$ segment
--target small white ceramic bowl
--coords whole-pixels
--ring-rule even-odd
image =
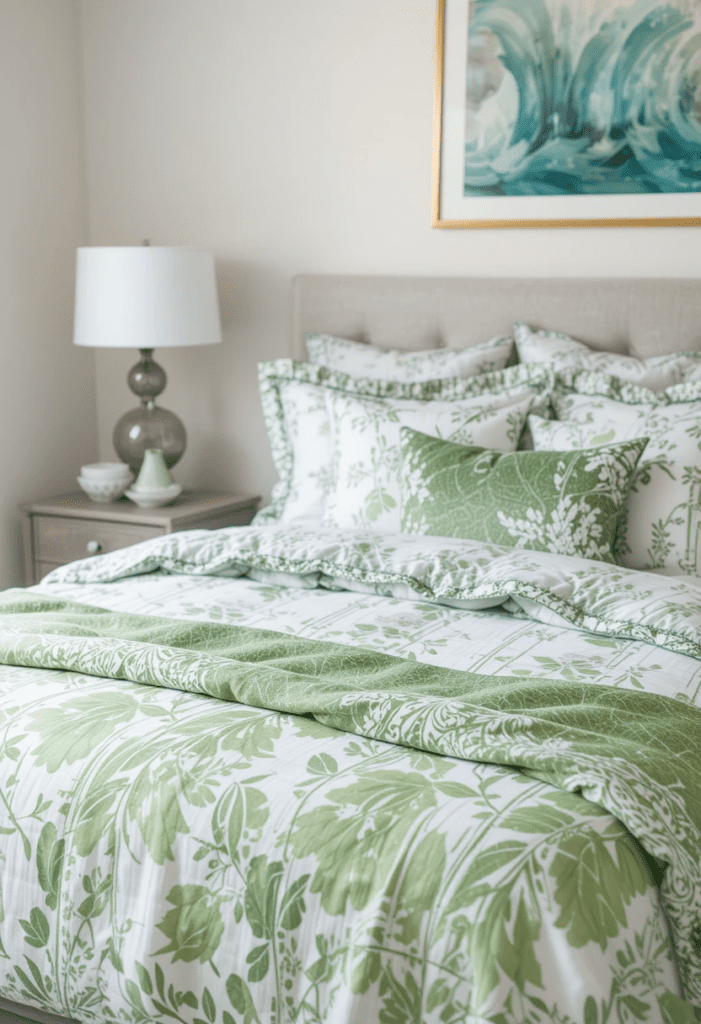
[[[162,488],[132,488],[126,491],[126,496],[140,507],[145,508],[155,508],[163,506],[175,500],[182,491],[182,485],[175,483],[168,487]]]
[[[103,483],[103,482],[120,480],[127,477],[129,482],[133,477],[130,468],[127,464],[119,462],[114,463],[110,462],[100,462],[102,463],[89,464],[81,467],[80,475],[83,479]]]
[[[115,501],[124,494],[134,476],[130,473],[119,479],[109,479],[105,480],[91,479],[80,475],[77,479],[82,490],[95,502],[106,502]]]

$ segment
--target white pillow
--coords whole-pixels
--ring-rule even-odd
[[[579,369],[617,376],[621,380],[658,392],[679,383],[701,380],[701,352],[680,352],[642,360],[613,353],[593,351],[586,345],[564,334],[545,330],[535,330],[522,323],[515,323],[513,329],[519,361],[524,364],[547,362],[555,372]]]
[[[479,345],[459,349],[443,348],[416,352],[381,348],[374,345],[340,338],[325,334],[308,334],[305,339],[310,362],[357,377],[407,382],[453,377],[467,377],[504,368],[513,352],[513,338],[499,336]]]
[[[498,393],[490,390],[481,395],[455,401],[379,400],[330,391],[326,399],[330,419],[334,453],[332,489],[328,497],[323,522],[341,528],[365,528],[378,532],[401,533],[401,427],[408,427],[426,434],[466,445],[474,445],[510,452],[515,451],[528,413],[535,408],[545,411],[548,398],[534,393],[529,386],[519,385]]]
[[[255,522],[300,520],[321,521],[333,477],[333,445],[326,396],[333,393],[395,402],[399,409],[407,401],[428,407],[438,400],[457,410],[458,405],[484,395],[503,395],[503,401],[512,404],[525,403],[524,410],[513,412],[512,433],[520,432],[528,412],[548,403],[553,381],[553,374],[544,366],[518,367],[473,377],[406,383],[353,377],[319,366],[282,359],[259,365],[260,395],[273,459],[280,478],[273,489],[271,503],[255,516]]]
[[[656,570],[669,575],[684,574],[701,575],[701,383],[681,384],[658,394],[599,375],[586,373],[573,375],[570,386],[554,392],[553,405],[561,422],[543,420],[537,416],[528,417],[535,450],[570,450],[614,443],[646,436],[649,441],[636,469],[628,499],[626,522],[621,525],[615,551],[624,566],[637,569]]]

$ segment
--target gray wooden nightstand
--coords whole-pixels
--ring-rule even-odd
[[[56,566],[94,554],[113,551],[144,540],[186,529],[214,528],[248,525],[257,510],[260,498],[256,496],[228,494],[193,490],[183,492],[173,505],[149,510],[140,508],[126,498],[107,503],[92,502],[82,491],[28,503],[21,505],[23,533],[25,585],[35,584]]]

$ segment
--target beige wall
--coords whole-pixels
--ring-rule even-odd
[[[114,0],[82,0],[89,195],[89,237],[92,244],[137,244],[146,236],[155,244],[187,244],[212,248],[218,256],[226,342],[217,349],[161,351],[170,380],[163,402],[184,417],[191,444],[175,474],[183,483],[268,490],[273,478],[256,392],[255,361],[288,353],[287,312],[290,276],[302,271],[437,274],[696,276],[701,268],[701,228],[450,232],[429,228],[434,16],[433,0]],[[100,352],[96,368],[101,456],[111,457],[111,432],[117,417],[133,403],[123,379],[136,353]]]
[[[78,0],[0,0],[0,124],[2,128],[2,158],[0,162],[0,477],[0,588],[22,582],[18,502],[75,488],[75,478],[81,464],[98,456],[93,353],[77,351],[71,343],[75,249],[83,240],[85,225],[85,194],[79,78]]]

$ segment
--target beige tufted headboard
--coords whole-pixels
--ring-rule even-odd
[[[566,333],[595,347],[645,357],[683,350],[701,350],[701,279],[571,279],[382,277],[329,275],[300,275],[293,284],[293,357],[305,360],[304,333],[327,333],[384,346],[414,350],[443,346],[459,347],[479,343],[497,334],[510,333],[513,320]]]

